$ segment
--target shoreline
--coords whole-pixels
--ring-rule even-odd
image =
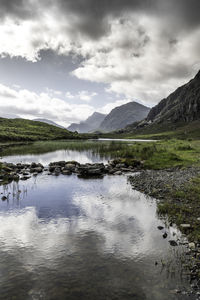
[[[178,167],[161,170],[142,170],[140,173],[133,176],[129,176],[129,181],[134,189],[141,192],[150,197],[153,197],[157,202],[157,213],[159,217],[168,221],[170,225],[175,224],[185,238],[184,245],[188,248],[187,259],[183,265],[183,272],[187,272],[190,278],[191,287],[199,294],[200,266],[200,237],[199,233],[200,221],[200,211],[198,195],[195,185],[199,186],[200,178],[200,167],[176,168]],[[181,245],[181,241],[176,240],[174,246]]]

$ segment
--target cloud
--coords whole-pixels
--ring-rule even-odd
[[[93,98],[94,97],[98,95],[96,92],[91,92],[90,94],[90,92],[86,90],[81,90],[83,91],[80,91],[76,94],[73,95],[72,93],[68,92],[66,92],[65,97],[69,99],[81,100],[85,102],[90,102]]]
[[[87,104],[70,104],[62,99],[55,97],[53,97],[47,93],[36,94],[36,93],[26,90],[21,89],[17,90],[12,89],[4,85],[0,84],[0,108],[1,116],[12,115],[17,115],[20,117],[30,119],[39,118],[43,118],[50,119],[64,126],[68,126],[72,122],[76,121],[78,122],[86,118],[94,112],[94,108]]]
[[[55,2],[51,0],[37,1],[26,1],[18,0],[10,1],[0,0],[0,14],[2,18],[0,29],[1,42],[0,49],[0,55],[20,56],[30,61],[35,62],[40,59],[40,50],[51,49],[58,54],[80,56],[83,62],[71,73],[79,79],[108,84],[107,90],[128,98],[139,99],[143,104],[153,105],[166,96],[178,86],[188,81],[195,73],[199,67],[200,60],[199,56],[200,50],[200,20],[199,16],[200,4],[199,0],[167,0],[126,0],[122,1],[116,0],[105,1],[91,0],[59,0]],[[68,94],[66,98],[71,99],[76,96],[81,100],[89,102],[93,96],[86,94],[72,95]]]

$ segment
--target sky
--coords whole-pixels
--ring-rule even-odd
[[[0,0],[0,116],[9,117],[17,116],[30,119],[39,118],[49,119],[66,127],[73,122],[79,122],[85,119],[95,111],[103,113],[108,113],[115,107],[134,100],[151,108],[179,86],[189,81],[200,70],[200,0],[194,0],[72,0]]]

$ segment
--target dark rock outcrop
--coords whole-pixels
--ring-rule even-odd
[[[174,92],[164,99],[154,107],[150,111],[146,119],[147,122],[154,123],[166,123],[187,122],[191,122],[200,119],[200,70],[197,75],[190,81],[186,84],[180,87]]]

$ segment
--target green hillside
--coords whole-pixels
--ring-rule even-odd
[[[80,135],[76,133],[73,133],[67,130],[41,122],[39,122],[23,119],[12,119],[0,118],[0,141],[27,141],[46,140],[69,139],[75,139],[80,137]]]

